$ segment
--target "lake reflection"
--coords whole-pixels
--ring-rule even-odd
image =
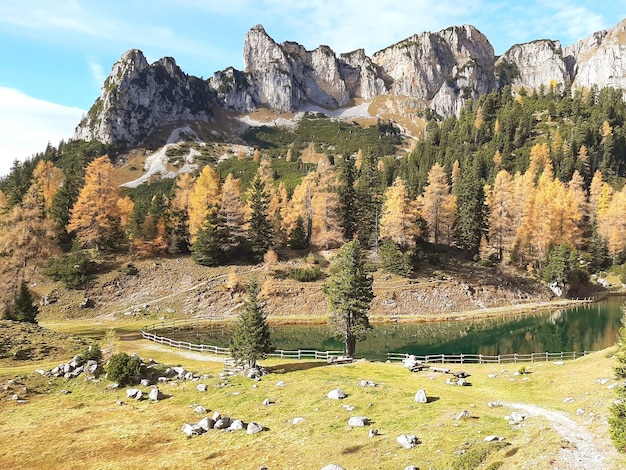
[[[507,316],[477,321],[457,321],[409,324],[375,324],[367,340],[357,343],[356,356],[375,360],[385,360],[388,352],[410,353],[418,355],[437,354],[475,354],[492,355],[518,353],[575,351],[579,352],[600,350],[615,344],[621,322],[622,312],[621,307],[626,297],[611,297],[603,302],[549,312],[526,315]],[[343,350],[343,344],[334,337],[327,325],[294,325],[271,328],[272,341],[277,349],[291,350],[304,349],[331,350]],[[181,336],[182,331],[166,335],[175,339],[226,347],[231,333],[225,329],[195,331]]]

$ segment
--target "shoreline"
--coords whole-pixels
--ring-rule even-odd
[[[514,305],[510,305],[473,310],[443,313],[433,315],[411,314],[369,315],[369,321],[373,324],[408,323],[434,323],[452,321],[465,321],[478,320],[516,315],[522,315],[574,307],[578,305],[584,305],[599,302],[612,295],[617,296],[626,294],[620,292],[586,299],[563,299],[544,302],[538,302]],[[328,323],[328,315],[278,316],[273,315],[266,318],[269,326],[292,325],[301,325],[310,324],[315,325]],[[171,320],[166,320],[166,322],[186,320],[193,321],[213,320],[230,322],[237,320],[237,315],[220,318],[204,317],[200,316],[186,319],[182,318]]]

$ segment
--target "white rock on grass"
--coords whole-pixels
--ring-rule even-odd
[[[366,426],[370,424],[370,419],[366,417],[356,416],[352,417],[350,417],[348,421],[348,425],[352,427],[361,427]]]
[[[346,398],[347,396],[343,390],[339,389],[334,389],[327,393],[327,398],[337,400]]]
[[[427,403],[428,401],[425,389],[420,389],[415,395],[415,402],[422,403]]]
[[[250,422],[247,426],[247,431],[246,429],[247,434],[255,434],[260,432],[263,431],[263,427],[259,424],[254,422]]]
[[[419,444],[419,440],[416,436],[412,434],[408,435],[406,434],[402,434],[396,438],[397,442],[403,447],[407,449],[411,449],[417,445]]]

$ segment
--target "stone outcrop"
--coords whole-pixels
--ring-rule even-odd
[[[140,144],[151,132],[168,124],[196,121],[209,122],[212,118],[212,108],[214,100],[206,82],[195,77],[186,75],[171,57],[165,57],[150,65],[141,51],[134,49],[123,54],[119,61],[115,63],[110,74],[104,82],[101,95],[78,126],[75,133],[75,139],[91,140],[95,139],[105,143]]]
[[[114,66],[102,89],[102,93],[76,129],[75,138],[136,146],[145,142],[152,133],[187,124],[208,125],[214,118],[216,107],[243,114],[264,108],[277,112],[293,112],[307,110],[334,110],[352,105],[359,100],[370,101],[379,96],[400,97],[422,108],[428,107],[443,117],[458,113],[465,102],[508,85],[533,89],[571,83],[574,88],[591,87],[626,87],[626,19],[610,30],[598,32],[565,48],[557,41],[544,39],[514,46],[497,58],[487,37],[471,25],[455,26],[440,31],[416,34],[368,57],[362,49],[338,55],[327,46],[321,45],[311,52],[296,42],[276,43],[261,25],[254,26],[246,34],[243,51],[244,71],[230,67],[214,73],[208,80],[186,75],[169,56],[149,65],[141,51],[133,49],[125,53]]]

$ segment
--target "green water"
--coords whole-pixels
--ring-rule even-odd
[[[365,341],[357,343],[356,356],[375,360],[385,360],[388,352],[409,353],[418,355],[437,354],[475,354],[492,355],[517,353],[574,351],[579,352],[600,350],[615,344],[622,317],[621,305],[626,301],[626,297],[611,297],[604,301],[572,308],[528,315],[507,316],[477,321],[462,321],[412,324],[376,324]],[[304,349],[331,350],[343,350],[343,344],[334,337],[327,325],[295,325],[271,327],[272,341],[277,349],[292,350]],[[230,331],[222,327],[213,330],[171,331],[164,335],[175,339],[224,347],[228,346]]]

